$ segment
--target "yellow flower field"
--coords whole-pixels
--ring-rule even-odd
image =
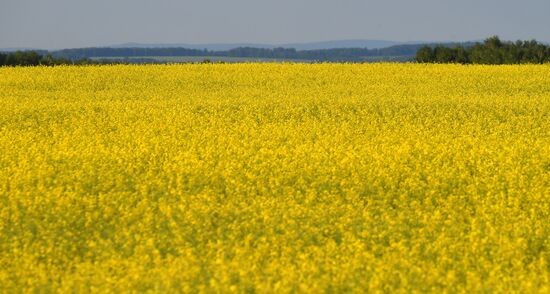
[[[276,293],[299,292],[323,293],[362,292],[550,292],[550,65],[477,66],[408,64],[192,64],[179,65],[0,68],[0,292],[143,292]]]

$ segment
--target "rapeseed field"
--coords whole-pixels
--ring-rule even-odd
[[[17,67],[0,69],[0,293],[122,292],[249,293],[454,292],[550,293],[550,65],[473,66],[420,64],[190,64],[186,65]]]

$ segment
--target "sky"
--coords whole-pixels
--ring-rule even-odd
[[[375,0],[178,0],[0,0],[0,48],[11,48],[18,47],[52,49],[112,45],[130,42],[147,43],[259,43],[276,44],[336,40],[364,39],[403,41],[455,41],[478,40],[497,35],[506,40],[533,39],[550,42],[550,0]]]

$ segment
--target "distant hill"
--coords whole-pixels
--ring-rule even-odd
[[[285,60],[295,60],[315,62],[351,62],[386,61],[413,61],[417,51],[426,44],[403,44],[380,48],[352,47],[348,48],[314,49],[303,50],[290,47],[262,48],[261,45],[239,47],[227,50],[196,49],[185,47],[167,47],[167,43],[160,47],[140,47],[133,43],[123,45],[132,47],[102,47],[67,49],[59,50],[50,52],[54,57],[75,60],[90,58],[94,59],[119,60],[123,59],[128,62],[135,62],[141,60],[157,60],[161,63],[170,60],[164,57],[190,57],[220,60],[218,58],[236,60],[241,57],[249,60],[262,59]],[[430,43],[431,46],[441,45],[450,47],[460,45],[467,46],[474,43],[446,43],[440,44]],[[348,45],[358,45],[352,40]],[[309,46],[322,46],[318,44]],[[330,43],[337,47],[336,43]]]
[[[408,42],[389,41],[383,40],[340,40],[336,41],[313,42],[307,43],[294,43],[284,44],[279,47],[288,48],[294,48],[298,50],[317,50],[322,49],[345,48],[361,48],[376,49],[388,47],[396,45],[410,43]],[[424,43],[422,42],[414,42],[417,43]]]
[[[221,51],[225,51],[240,47],[249,47],[270,49],[278,47],[274,45],[254,43],[212,43],[198,44],[176,43],[124,43],[119,45],[106,46],[106,48],[148,48],[152,49],[157,48],[182,48],[198,50]]]
[[[400,44],[425,43],[420,41],[416,42],[406,42],[379,40],[337,40],[314,42],[275,44],[251,43],[212,43],[198,44],[176,43],[127,43],[108,46],[106,47],[115,48],[180,48],[197,49],[201,50],[206,49],[212,51],[225,51],[237,48],[247,47],[267,49],[282,48],[293,48],[297,50],[314,50],[340,48],[365,48],[374,49],[383,48]]]
[[[283,44],[247,43],[205,43],[201,44],[179,43],[127,43],[104,46],[98,46],[94,48],[181,48],[214,51],[228,51],[232,49],[245,47],[250,48],[268,49],[283,48],[292,48],[298,50],[317,50],[330,49],[353,48],[357,48],[380,49],[394,46],[426,44],[451,44],[466,43],[483,42],[483,40],[477,40],[462,42],[458,42],[442,41],[438,42],[434,41],[405,41],[379,40],[357,39],[351,39],[349,40],[336,40],[313,42],[287,43]],[[23,47],[15,47],[11,48],[0,48],[1,52],[28,51],[48,51],[53,52],[61,50],[46,50],[37,48]],[[550,42],[541,41],[542,44],[550,45]],[[63,49],[66,50],[75,50],[73,49]],[[78,50],[83,48],[74,48]]]
[[[256,61],[260,60],[277,62],[282,60],[300,62],[365,62],[388,61],[399,62],[414,61],[417,51],[422,47],[426,45],[433,47],[439,46],[450,47],[462,46],[466,47],[473,46],[475,42],[454,43],[450,42],[442,43],[426,42],[399,44],[378,48],[377,47],[398,42],[388,41],[364,40],[349,40],[345,41],[334,41],[277,45],[255,44],[197,44],[193,45],[185,44],[150,44],[128,43],[110,47],[96,47],[41,51],[37,52],[42,55],[50,54],[54,58],[62,60],[75,61],[90,59],[95,61],[139,63],[195,62],[199,60],[224,61],[229,62]]]

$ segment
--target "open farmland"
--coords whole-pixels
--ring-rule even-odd
[[[0,291],[81,292],[91,291],[216,292],[344,292],[348,291],[543,292],[550,292],[550,65],[478,66],[409,64],[190,64],[178,65],[0,68]]]

